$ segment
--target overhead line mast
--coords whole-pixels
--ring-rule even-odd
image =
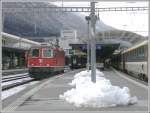
[[[90,22],[90,27],[91,41],[91,81],[94,83],[96,83],[96,45],[95,38],[96,40],[95,35],[95,26],[97,18],[96,19],[95,10],[95,2],[91,2],[91,10],[90,19],[91,17]]]

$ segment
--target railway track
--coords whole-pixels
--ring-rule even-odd
[[[20,74],[7,75],[3,75],[2,78],[2,82],[1,87],[2,85],[2,91],[4,91],[12,88],[26,84],[30,82],[35,81],[35,79],[31,78],[30,78],[28,73],[22,73]],[[66,67],[66,72],[69,71],[68,67],[67,69]]]
[[[22,74],[12,75],[2,77],[2,91],[4,91],[18,86],[26,84],[30,82],[34,81],[34,79],[29,77],[28,73],[26,73]]]
[[[2,82],[6,82],[19,79],[25,78],[29,77],[28,73],[22,73],[24,74],[11,75],[2,77]]]
[[[5,76],[17,74],[23,73],[27,73],[28,71],[28,69],[26,68],[22,69],[14,69],[6,70],[2,70],[2,75]]]

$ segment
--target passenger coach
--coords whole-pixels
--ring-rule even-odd
[[[112,62],[113,66],[116,68],[120,69],[125,72],[129,74],[133,75],[145,81],[148,81],[147,69],[148,69],[147,63],[148,57],[148,41],[146,41],[148,40],[144,41],[126,50],[113,55]]]

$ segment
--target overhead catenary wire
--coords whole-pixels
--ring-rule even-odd
[[[89,12],[91,11],[90,7],[64,7],[63,3],[62,1],[62,6],[60,7],[50,7],[44,6],[46,7],[40,7],[42,6],[39,7],[35,6],[37,7],[28,7],[30,6],[26,7],[14,7],[17,9],[21,9],[19,10],[14,10],[13,8],[13,12],[25,12],[26,10],[24,9],[28,9],[27,10],[27,12],[29,8],[32,9],[32,8],[35,9],[36,12],[38,10],[43,11],[45,12],[46,11],[50,12],[48,11],[53,12],[61,12],[59,11],[66,12]],[[120,11],[147,11],[150,9],[147,7],[108,7],[104,8],[95,8],[95,12],[105,12]],[[3,11],[9,13],[7,12],[12,12],[12,8],[10,7],[3,7]],[[8,10],[5,10],[6,9]]]

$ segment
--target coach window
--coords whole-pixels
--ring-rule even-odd
[[[39,57],[39,49],[32,49],[32,57]]]
[[[143,57],[144,55],[144,48],[142,46],[140,49],[140,57]]]
[[[134,57],[136,57],[136,48],[134,51]]]
[[[136,56],[135,54],[136,58],[138,56],[138,52],[136,48],[135,52]]]
[[[130,50],[129,53],[129,59],[132,55],[131,51]]]
[[[145,50],[143,45],[142,50],[142,57],[144,57]]]
[[[145,56],[146,58],[148,56],[148,52],[147,49],[148,51],[148,46],[146,45],[144,50]]]
[[[136,48],[134,51],[134,57],[136,57]]]
[[[43,57],[52,57],[52,53],[51,49],[47,48],[48,49],[44,49],[43,52]]]
[[[139,59],[140,56],[140,48],[137,49],[137,55]]]

